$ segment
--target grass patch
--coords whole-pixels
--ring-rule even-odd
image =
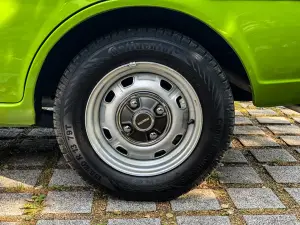
[[[30,199],[26,201],[29,202],[25,204],[23,208],[24,210],[24,215],[27,215],[26,220],[30,220],[35,218],[34,217],[43,209],[43,204],[46,197],[46,195],[44,194],[38,194],[40,195],[35,195]]]
[[[215,170],[213,170],[209,176],[205,179],[205,182],[209,185],[217,185],[221,184],[219,182],[219,173]]]
[[[15,193],[22,192],[27,189],[26,188],[24,185],[25,184],[19,183],[21,184],[17,184],[17,186],[9,187],[5,188],[6,193],[7,192],[10,192]]]

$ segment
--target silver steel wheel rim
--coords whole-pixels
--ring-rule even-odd
[[[86,107],[85,116],[85,125],[88,139],[95,152],[103,161],[116,170],[129,175],[138,176],[156,176],[167,172],[175,168],[184,162],[191,154],[194,150],[200,138],[203,124],[203,117],[201,105],[198,97],[195,91],[188,81],[179,73],[171,68],[158,63],[148,62],[135,62],[118,67],[110,72],[100,80],[91,93]],[[141,95],[157,100],[164,108],[169,115],[170,124],[165,128],[163,137],[159,140],[159,135],[153,142],[151,139],[143,143],[138,142],[134,143],[125,136],[129,135],[127,127],[123,126],[120,115],[120,107],[125,104],[130,106],[135,106],[135,100],[131,105],[130,100],[134,98],[139,99]],[[153,116],[156,123],[158,113],[164,110],[150,109],[147,105],[146,111]],[[132,84],[124,85],[125,79],[132,80]],[[133,114],[141,111],[146,109],[140,106]],[[159,155],[155,153],[164,150],[165,154]],[[165,81],[168,85],[168,89],[162,85]],[[149,137],[156,137],[151,133]],[[179,142],[177,135],[181,135]],[[152,131],[150,126],[148,132]]]

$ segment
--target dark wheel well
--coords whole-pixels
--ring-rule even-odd
[[[155,27],[171,29],[190,37],[198,42],[214,56],[225,71],[228,71],[229,79],[231,82],[235,100],[251,100],[251,94],[240,87],[250,87],[250,83],[245,70],[238,56],[225,40],[209,27],[200,21],[188,15],[167,9],[152,7],[131,7],[118,9],[97,15],[83,22],[75,27],[64,36],[61,39],[52,49],[48,55],[44,63],[40,73],[36,88],[35,97],[37,116],[37,120],[39,120],[39,113],[41,110],[42,98],[54,98],[55,92],[60,79],[64,71],[75,56],[92,41],[115,30],[125,28],[148,27]]]

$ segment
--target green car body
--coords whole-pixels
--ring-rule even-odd
[[[123,8],[134,7],[149,7],[160,8],[184,14],[205,24],[223,39],[234,51],[243,65],[251,85],[253,101],[258,106],[291,105],[300,103],[300,9],[298,1],[256,1],[222,0],[112,0],[101,1],[94,0],[1,0],[0,6],[0,125],[7,126],[32,125],[36,123],[36,108],[35,103],[37,84],[43,66],[48,55],[57,43],[75,27],[95,16]],[[109,25],[110,21],[101,21]],[[94,28],[101,31],[101,26]],[[47,79],[51,80],[51,73]]]

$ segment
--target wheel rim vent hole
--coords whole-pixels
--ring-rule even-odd
[[[105,102],[109,103],[112,102],[113,98],[114,100],[115,94],[112,90],[106,95],[105,100]]]
[[[172,143],[173,145],[177,145],[182,139],[183,135],[179,134],[181,135],[177,135],[174,139]]]
[[[160,85],[162,88],[168,91],[170,91],[172,88],[172,84],[171,84],[168,82],[164,80],[161,80]]]
[[[129,77],[121,81],[121,85],[124,87],[128,87],[128,86],[132,85],[134,80],[133,77]]]
[[[116,148],[118,152],[124,155],[127,155],[128,154],[127,149],[126,151],[123,147],[119,146]]]
[[[182,96],[178,96],[180,97],[177,97],[176,102],[179,108],[182,109],[183,108],[181,104],[181,100],[183,99]]]
[[[156,152],[154,156],[156,157],[154,158],[158,158],[163,156],[167,153],[166,152],[165,150],[161,150],[157,152]]]
[[[112,139],[112,136],[109,130],[104,128],[103,127],[103,132],[105,136],[108,140]]]

